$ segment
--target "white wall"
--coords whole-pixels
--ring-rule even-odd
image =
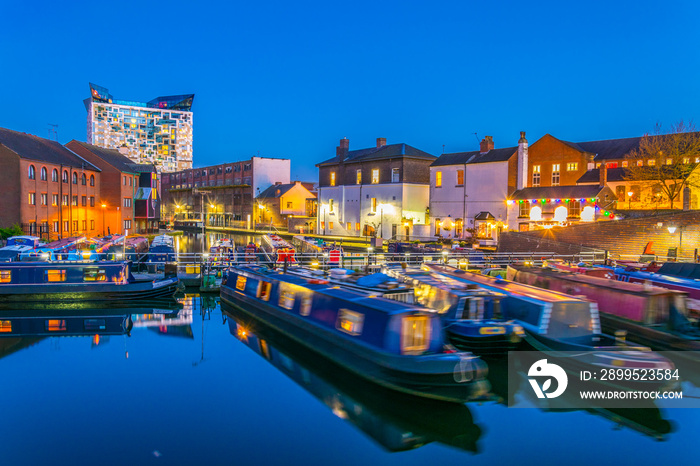
[[[466,195],[466,215],[465,228],[474,228],[474,217],[480,212],[484,211],[489,212],[499,221],[506,223],[507,219],[507,208],[506,201],[508,193],[508,162],[495,162],[491,163],[469,164],[465,175]]]
[[[435,220],[439,219],[443,220],[449,216],[454,220],[464,217],[464,186],[457,186],[457,170],[464,170],[465,166],[464,164],[457,165],[430,167],[430,210],[431,236],[435,236]],[[442,172],[442,180],[441,187],[436,186],[436,172]],[[443,231],[443,235],[447,233],[453,235],[453,230]]]
[[[290,183],[291,163],[290,159],[269,158],[259,157],[252,157],[253,169],[252,189],[255,197],[269,187],[277,182],[284,184]]]

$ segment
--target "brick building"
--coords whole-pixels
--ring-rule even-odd
[[[291,232],[300,231],[312,231],[316,221],[316,192],[313,183],[306,183],[299,181],[287,184],[276,183],[265,190],[256,198],[257,213],[255,218],[258,224],[267,225],[273,225],[287,229]],[[290,218],[294,219],[290,224]]]
[[[99,168],[57,142],[0,127],[0,183],[3,187],[3,207],[0,211],[0,226],[7,227],[19,223],[26,233],[39,235],[46,240],[82,235],[95,236],[102,233],[102,214],[99,202],[101,186],[101,172]]]
[[[349,151],[349,139],[343,138],[336,150],[336,156],[316,165],[319,169],[318,207],[318,234],[361,236],[378,236],[384,238],[400,236],[428,236],[427,213],[429,202],[429,165],[435,160],[435,156],[403,143],[387,145],[385,138],[377,138],[376,147]]]
[[[240,228],[252,228],[256,212],[255,197],[276,182],[290,183],[290,159],[259,157],[254,157],[247,160],[169,173],[161,174],[163,214],[164,221],[184,225],[197,225],[203,216],[207,225],[226,226]]]

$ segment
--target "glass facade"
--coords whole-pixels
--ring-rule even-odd
[[[146,103],[128,101],[114,100],[107,89],[90,83],[91,97],[84,102],[88,113],[88,143],[107,148],[118,149],[123,147],[127,149],[126,155],[136,163],[154,163],[159,171],[169,172],[192,168],[193,137],[193,114],[191,110],[194,94],[159,97]]]

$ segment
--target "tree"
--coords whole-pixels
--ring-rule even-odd
[[[24,234],[22,229],[19,224],[14,224],[12,227],[0,228],[0,239],[4,240],[9,238],[13,236],[20,236]]]
[[[696,161],[700,154],[700,134],[692,123],[686,124],[681,121],[672,126],[669,133],[663,133],[662,127],[657,123],[653,134],[646,134],[642,137],[638,148],[626,155],[627,166],[624,177],[626,181],[635,182],[652,190],[668,200],[672,209],[675,200],[679,197],[685,188],[700,187],[700,176],[692,172],[699,165]]]

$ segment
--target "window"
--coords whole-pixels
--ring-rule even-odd
[[[371,183],[374,184],[378,184],[379,182],[379,169],[372,169],[371,174]]]
[[[440,171],[436,171],[435,176],[435,187],[438,188],[442,186],[442,172]]]
[[[330,175],[330,186],[335,186],[336,184],[336,174],[335,172],[331,172]]]
[[[641,186],[639,185],[635,185],[631,186],[630,190],[633,194],[631,197],[631,201],[634,202],[639,202],[640,200]]]
[[[71,205],[74,206],[78,206],[78,196],[76,195],[74,196],[72,196],[72,200]]]
[[[648,164],[648,166],[655,166],[655,160],[653,159],[649,159]]]
[[[97,267],[89,267],[84,269],[83,276],[83,281],[106,281],[105,269],[101,269]]]
[[[264,301],[269,301],[272,285],[270,282],[261,281],[258,286],[257,295],[257,297],[263,300]]]
[[[68,206],[68,195],[63,195],[62,198],[62,205],[64,206]]]
[[[57,206],[58,204],[58,194],[52,194],[52,206]]]
[[[66,269],[55,269],[53,270],[45,270],[45,282],[62,282],[66,280]]]
[[[64,232],[68,232],[69,230],[69,223],[68,221],[64,221],[63,224],[63,230]]]
[[[46,206],[48,203],[48,194],[46,193],[42,193],[41,196],[41,205],[42,205]]]
[[[643,166],[643,160],[637,160],[637,166]]]
[[[90,196],[90,207],[95,207],[95,198],[94,196]]]
[[[64,169],[62,177],[62,182],[67,183],[68,183],[68,171]]]
[[[90,177],[90,186],[95,186],[95,177],[96,176],[92,175]]]
[[[358,222],[356,222],[355,225],[356,230],[359,231],[360,231],[360,223]]]
[[[371,198],[370,212],[375,213],[376,213],[376,198]]]
[[[532,186],[534,187],[538,187],[540,186],[541,176],[541,166],[539,165],[533,165]]]
[[[28,170],[28,178],[32,180],[36,179],[35,178],[35,169],[34,165],[29,165]]]
[[[307,295],[302,297],[302,299],[300,309],[300,315],[302,316],[306,316],[310,315],[312,304],[312,297]]]
[[[346,227],[347,231],[352,231],[352,224],[351,222],[347,222],[347,223]]]
[[[54,182],[58,182],[58,173],[57,169],[53,169],[52,172],[52,181]]]
[[[58,221],[54,221],[53,224],[53,231],[55,232],[59,232],[60,230],[59,231],[60,226]]]
[[[621,164],[621,166],[624,168],[628,167],[628,161],[624,160],[626,161],[622,161]]]
[[[81,177],[81,184],[85,186],[86,184],[87,186],[87,178],[86,174],[83,173]]]
[[[81,200],[82,202],[82,206],[87,206],[87,196],[85,196],[83,195]]]
[[[402,322],[401,339],[401,346],[402,354],[411,354],[422,353],[428,349],[430,338],[430,331],[429,320],[427,316],[408,316],[403,318]]]
[[[567,163],[567,171],[577,171],[578,169],[578,163],[576,162],[572,163]]]
[[[82,220],[82,231],[86,231],[87,229],[87,222],[86,220]]]
[[[671,165],[673,163],[673,159],[671,158],[666,158],[665,164],[667,165]]]
[[[559,186],[560,182],[560,164],[553,164],[552,167],[552,186]]]
[[[392,168],[392,183],[398,183],[400,180],[399,168]]]
[[[124,220],[124,229],[126,230],[131,229],[131,220]]]
[[[689,164],[690,162],[690,158],[688,157],[684,157],[683,159],[683,163],[685,164]]]
[[[333,222],[331,222],[333,221],[329,222],[329,230],[333,230]]]
[[[75,220],[73,222],[73,231],[78,231],[78,222],[79,221]]]
[[[338,315],[335,328],[351,335],[361,335],[363,328],[364,314],[346,309],[340,309]]]
[[[525,200],[521,202],[519,200],[519,217],[529,217],[530,207],[530,202],[526,200]]]
[[[239,275],[237,278],[236,285],[236,289],[237,289],[244,292],[247,280],[246,276]]]
[[[28,201],[29,205],[35,205],[36,203],[36,198],[35,193],[29,193],[28,196]]]
[[[46,167],[42,167],[41,170],[41,180],[43,181],[47,181],[47,171]]]
[[[72,183],[74,184],[78,184],[78,177],[77,172],[73,172],[72,175]]]
[[[321,221],[321,226],[320,224],[321,229],[324,229],[325,231],[325,222],[323,221]]]
[[[462,169],[458,169],[457,172],[457,186],[463,186],[464,184],[464,170]]]
[[[287,202],[286,204],[286,208],[288,209],[292,209],[293,207],[293,202]]]
[[[130,198],[124,198],[124,207],[131,207],[132,201],[131,203],[132,199]]]
[[[333,211],[334,213],[334,201],[333,199],[329,199],[329,209],[328,211],[332,213]]]
[[[295,298],[295,294],[290,291],[282,291],[280,294],[278,305],[281,307],[289,310],[293,309]]]
[[[95,223],[94,219],[91,219],[90,222],[90,229],[93,230],[95,229]]]
[[[123,177],[123,185],[126,186],[127,184],[127,180],[126,178],[128,177],[124,176]]]
[[[568,216],[571,217],[576,218],[580,217],[581,204],[579,200],[571,200],[569,204],[569,209]]]
[[[11,281],[11,270],[4,270],[0,271],[0,283],[10,283]]]
[[[362,183],[362,172],[359,168],[357,171],[356,169],[356,184],[358,184],[358,185]]]
[[[47,319],[45,322],[46,331],[51,332],[62,331],[66,331],[66,323],[65,319]]]
[[[128,177],[129,186],[133,186],[133,179],[132,177]]]

